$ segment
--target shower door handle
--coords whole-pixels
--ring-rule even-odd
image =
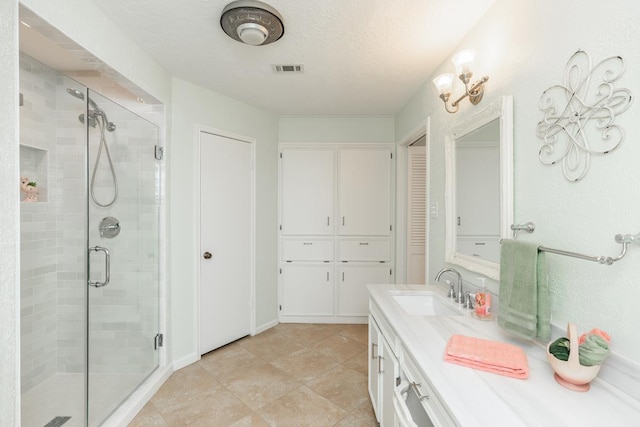
[[[91,281],[89,276],[88,284],[97,288],[99,287],[103,287],[109,284],[110,278],[110,254],[107,248],[98,246],[89,248],[89,258],[92,251],[96,252],[100,251],[105,253],[105,278],[104,282],[96,281]],[[89,270],[90,272],[90,267]]]

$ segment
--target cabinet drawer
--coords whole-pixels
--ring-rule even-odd
[[[470,256],[481,258],[489,261],[498,263],[500,258],[500,251],[499,236],[458,236],[456,243],[456,252],[458,252]]]
[[[332,261],[334,258],[334,250],[333,241],[327,240],[316,240],[310,239],[308,240],[283,240],[282,245],[282,259],[285,261]]]
[[[431,383],[416,366],[418,366],[405,348],[401,345],[401,354],[400,363],[403,377],[410,383],[414,383],[415,391],[417,395],[425,397],[418,401],[423,407],[434,426],[446,426],[457,425],[434,389]]]
[[[370,240],[364,239],[362,240],[343,240],[339,242],[339,260],[344,261],[390,261],[390,240]]]

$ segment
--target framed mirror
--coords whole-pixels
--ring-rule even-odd
[[[499,276],[500,239],[511,237],[510,226],[513,222],[513,124],[512,97],[505,96],[480,111],[468,117],[453,127],[446,137],[445,144],[446,170],[445,198],[446,212],[446,234],[445,261],[498,280]]]

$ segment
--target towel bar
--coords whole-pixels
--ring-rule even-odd
[[[621,260],[626,254],[628,243],[635,243],[640,245],[640,233],[635,235],[627,234],[623,235],[619,234],[615,236],[615,241],[623,246],[621,252],[617,257],[603,256],[593,256],[579,253],[540,246],[538,250],[550,253],[577,258],[597,262],[604,265],[611,265],[615,262]],[[514,231],[514,240],[517,236],[517,232],[523,230],[531,234],[535,229],[535,224],[531,222],[524,224],[512,224],[510,228]],[[501,238],[499,242],[503,242]]]

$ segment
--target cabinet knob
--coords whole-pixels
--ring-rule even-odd
[[[206,251],[205,253],[204,251],[203,258],[206,259],[210,259],[212,258],[212,254],[210,252]]]

